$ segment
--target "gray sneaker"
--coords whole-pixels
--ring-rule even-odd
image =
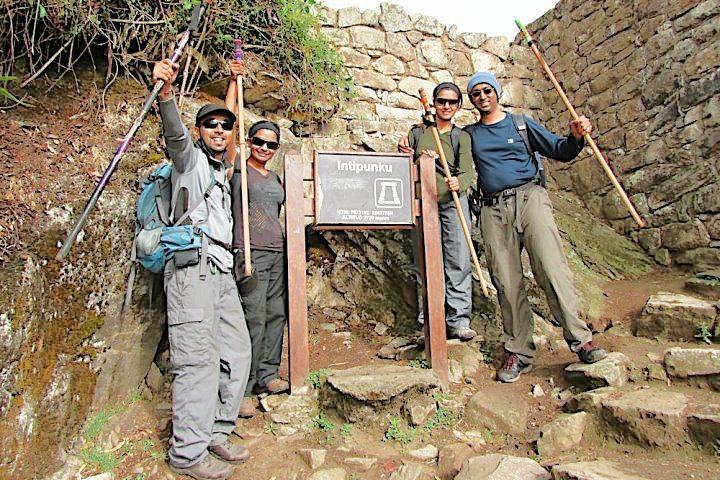
[[[197,480],[226,480],[233,468],[228,464],[217,459],[212,455],[208,455],[199,462],[189,467],[184,468],[178,467],[169,462],[169,467],[175,474],[187,476]]]
[[[477,336],[477,332],[476,332],[470,328],[466,327],[457,327],[459,328],[452,327],[448,327],[447,331],[448,333],[448,338],[456,338],[462,341],[468,341],[472,339]]]
[[[244,446],[233,444],[227,440],[223,443],[209,447],[210,453],[216,457],[228,463],[235,464],[243,463],[250,458],[250,454],[247,448],[243,447]]]
[[[590,341],[583,345],[577,353],[580,360],[585,363],[589,364],[597,362],[603,359],[607,356],[607,351]]]
[[[515,353],[509,355],[504,366],[498,371],[497,376],[498,380],[504,383],[513,383],[518,380],[521,374],[528,372],[532,369],[532,364],[527,364],[521,361]]]

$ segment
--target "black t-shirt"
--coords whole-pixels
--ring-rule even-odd
[[[277,174],[271,171],[264,175],[252,167],[247,165],[248,177],[249,211],[248,220],[250,232],[250,242],[251,250],[284,251],[284,235],[283,228],[279,220],[280,209],[285,199],[285,194],[283,186]],[[243,249],[243,229],[240,180],[241,180],[240,172],[236,171],[232,177],[231,186],[233,222],[233,247]]]

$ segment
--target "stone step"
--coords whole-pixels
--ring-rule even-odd
[[[687,348],[673,347],[665,351],[664,356],[664,363],[668,374],[676,380],[688,381],[690,383],[701,386],[707,385],[715,390],[720,391],[720,349],[714,348]]]
[[[386,365],[364,365],[344,370],[329,370],[326,383],[318,394],[322,407],[333,408],[345,419],[350,422],[363,421],[380,414],[401,414],[406,403],[415,397],[430,395],[440,387],[440,379],[431,369],[413,368],[408,366]]]
[[[629,442],[648,447],[670,448],[691,443],[713,451],[720,440],[720,403],[713,403],[712,398],[708,402],[707,393],[703,396],[657,388],[644,388],[633,390],[611,390],[607,388],[596,392],[590,391],[576,396],[568,402],[568,410],[582,410],[595,414],[599,428],[619,442]]]
[[[632,374],[635,374],[635,366],[627,356],[619,352],[611,352],[602,360],[592,364],[580,363],[573,363],[565,368],[565,375],[568,381],[581,390],[590,390],[605,387],[621,387],[625,385]]]
[[[552,468],[553,480],[649,480],[646,478],[624,472],[618,465],[610,461],[598,460],[599,461],[579,462],[557,465]]]
[[[455,478],[455,480],[507,480],[511,479],[534,480],[550,480],[551,476],[545,469],[532,459],[500,454],[489,454],[470,458],[466,460],[460,472]]]
[[[635,335],[652,338],[662,338],[674,340],[697,341],[697,335],[705,328],[711,337],[714,333],[717,315],[717,309],[714,304],[702,299],[686,295],[673,293],[661,292],[650,297],[635,324]]]
[[[484,429],[488,429],[495,432],[507,433],[519,439],[524,435],[528,423],[529,407],[526,399],[519,395],[509,395],[507,385],[499,384],[493,384],[487,386],[472,396],[465,407],[464,420],[469,426]]]

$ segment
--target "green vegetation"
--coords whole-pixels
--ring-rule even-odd
[[[8,83],[14,82],[18,79],[13,76],[0,76],[0,105],[12,102],[12,103],[21,105],[28,106],[28,104],[17,98],[7,87]]]
[[[79,455],[82,461],[92,468],[93,470],[97,470],[101,472],[109,472],[118,466],[119,462],[115,455],[111,452],[101,450],[98,446],[94,446],[82,450]]]
[[[130,399],[129,403],[132,404],[140,402],[146,400],[145,398],[140,391],[139,387],[133,391],[130,397]]]
[[[707,344],[712,344],[712,338],[713,334],[712,333],[709,325],[703,320],[699,327],[699,332],[695,337]]]
[[[480,351],[483,356],[483,362],[486,364],[493,364],[493,357],[494,353],[493,350],[493,346],[488,342],[483,342],[480,347]]]
[[[446,401],[451,399],[452,398],[450,394],[442,392],[437,392],[432,395],[432,398],[436,401]]]
[[[165,461],[167,458],[167,453],[165,450],[159,451],[155,450],[157,451],[154,451],[150,452],[150,457],[155,460],[158,461]]]
[[[417,432],[415,429],[411,428],[406,431],[401,428],[401,420],[397,418],[391,418],[389,421],[388,427],[384,435],[383,441],[395,441],[404,446],[410,443],[417,436]]]
[[[408,362],[408,365],[413,368],[426,369],[430,368],[428,363],[426,359],[422,358],[420,359],[413,359]]]
[[[147,480],[148,478],[148,474],[144,473],[140,473],[135,476],[126,476],[122,479],[125,480]]]
[[[340,436],[344,438],[345,439],[349,438],[352,434],[352,425],[348,423],[343,423],[340,428],[339,432]]]
[[[121,406],[107,410],[102,410],[88,421],[83,432],[83,437],[85,441],[90,442],[98,438],[110,418],[116,414],[122,412],[123,408]]]
[[[425,431],[431,431],[437,429],[450,427],[458,418],[458,415],[449,409],[444,407],[439,407],[436,412],[434,416],[425,423],[421,428]]]
[[[225,2],[212,2],[201,22],[195,48],[190,50],[192,63],[185,82],[192,88],[202,80],[217,80],[226,75],[225,61],[232,57],[234,39],[244,39],[250,84],[261,69],[279,78],[278,93],[287,100],[286,112],[305,121],[328,119],[344,100],[353,96],[353,83],[345,68],[342,58],[322,31],[319,10],[316,0],[230,0]],[[157,2],[99,0],[89,3],[83,0],[66,0],[41,4],[33,0],[7,0],[3,7],[15,13],[6,19],[0,32],[0,51],[15,52],[0,59],[0,78],[12,78],[13,72],[38,72],[60,47],[61,53],[44,73],[51,75],[62,75],[89,51],[108,51],[110,61],[108,78],[111,83],[122,73],[128,73],[144,83],[148,73],[148,62],[158,61],[159,52],[167,51],[171,37],[187,28],[194,7],[201,0],[181,0]],[[7,90],[0,98],[13,98]],[[18,36],[12,32],[26,32]]]
[[[155,442],[151,439],[141,439],[138,443],[138,444],[142,450],[146,451],[151,449],[151,448],[155,446]]]
[[[326,418],[324,412],[320,411],[316,416],[311,419],[312,423],[314,427],[324,432],[329,432],[333,430],[335,426],[330,420]]]
[[[308,377],[307,382],[311,385],[316,389],[320,387],[320,386],[326,379],[328,375],[329,371],[328,369],[317,369],[319,370],[314,370],[309,373]]]
[[[278,431],[277,426],[274,422],[270,421],[265,426],[265,432],[271,435],[276,436],[277,436]]]

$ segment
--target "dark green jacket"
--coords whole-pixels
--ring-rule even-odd
[[[460,187],[459,196],[464,196],[470,186],[472,186],[474,181],[473,174],[473,166],[471,142],[471,137],[467,132],[461,131],[459,138],[459,162],[456,162],[454,151],[451,142],[451,131],[440,134],[440,138],[447,161],[453,172],[453,165],[459,166],[456,175],[460,183]],[[414,149],[414,158],[416,162],[423,150],[432,150],[437,152],[437,148],[431,128],[425,128],[418,141],[418,145],[415,145],[415,140],[412,134],[412,129],[408,134],[408,139],[410,147]],[[438,195],[438,202],[441,203],[452,201],[452,196],[444,181],[444,176],[439,170],[436,174]],[[440,166],[440,159],[435,160]]]

